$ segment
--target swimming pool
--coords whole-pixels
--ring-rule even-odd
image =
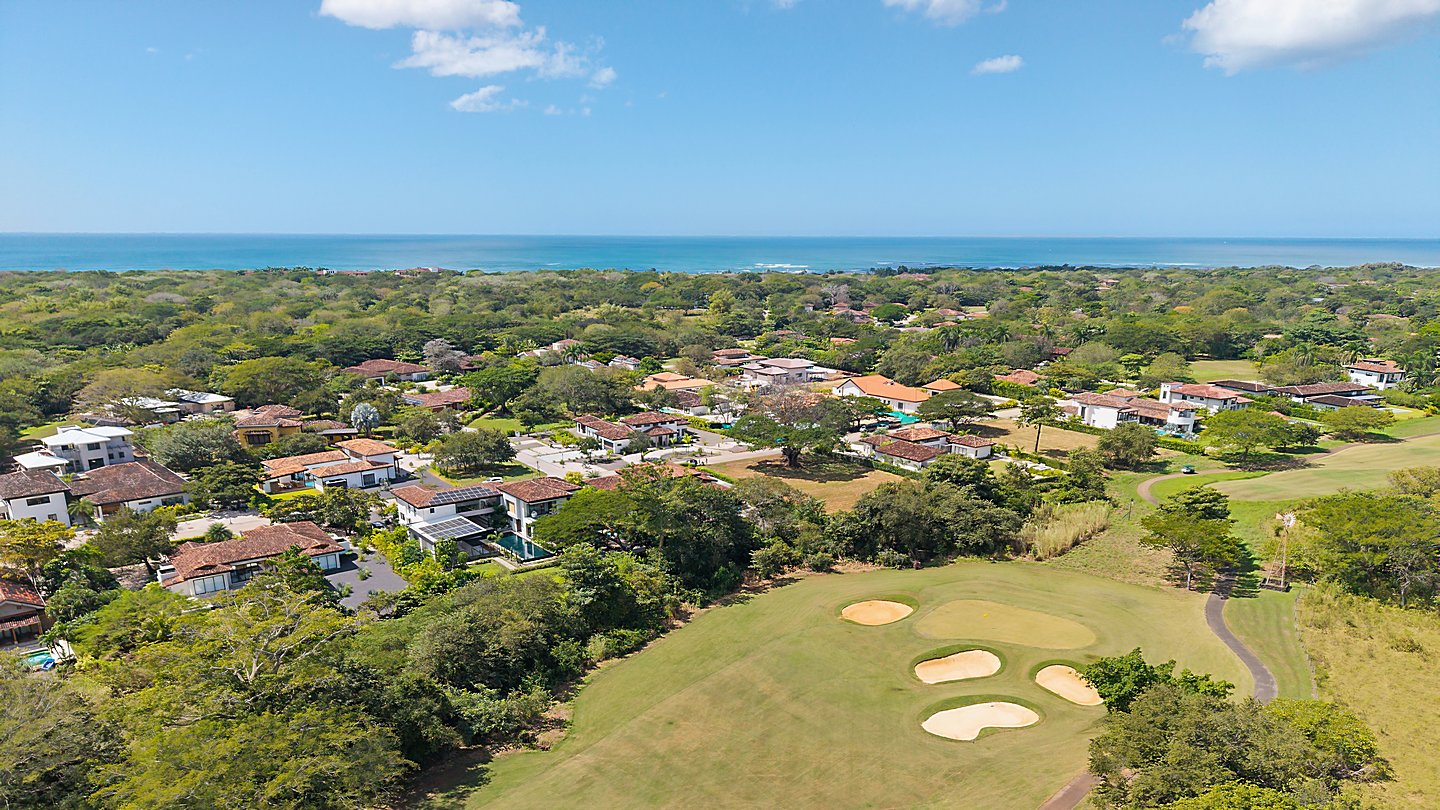
[[[49,651],[43,650],[35,650],[24,655],[25,666],[29,669],[42,669],[46,670],[51,669],[55,666],[56,662],[54,658]]]
[[[531,541],[525,540],[510,532],[505,532],[496,542],[512,556],[523,562],[528,562],[554,556],[552,552]]]

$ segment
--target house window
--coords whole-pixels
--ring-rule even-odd
[[[224,574],[199,578],[194,580],[192,588],[193,592],[196,596],[222,591],[226,589],[226,578]]]
[[[39,497],[27,498],[25,502],[27,506],[39,506],[48,504],[50,500],[49,496]]]

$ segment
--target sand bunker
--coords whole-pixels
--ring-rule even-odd
[[[1086,706],[1097,706],[1104,702],[1092,686],[1085,681],[1074,668],[1066,665],[1051,665],[1043,668],[1036,674],[1035,679],[1040,686],[1070,702]]]
[[[1001,669],[1001,661],[997,656],[987,650],[969,650],[943,657],[924,661],[916,665],[915,674],[924,683],[931,684],[985,677],[995,674]]]
[[[842,610],[841,615],[844,619],[863,625],[874,626],[890,624],[906,617],[913,612],[913,608],[903,603],[883,600],[871,600],[851,604]]]
[[[984,600],[955,600],[941,605],[924,616],[916,623],[915,630],[919,635],[936,639],[964,639],[1005,642],[1049,649],[1073,649],[1089,646],[1097,640],[1092,630],[1076,621],[1032,610]]]
[[[950,739],[968,741],[975,740],[984,728],[1018,728],[1033,725],[1041,719],[1037,713],[1023,706],[1007,702],[985,702],[942,711],[927,718],[922,725],[923,729],[932,734]]]

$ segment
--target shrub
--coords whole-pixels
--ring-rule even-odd
[[[751,559],[752,568],[759,577],[766,578],[773,577],[796,565],[800,562],[800,555],[794,548],[782,542],[774,542],[753,552]]]
[[[651,634],[638,629],[615,629],[603,634],[592,636],[586,646],[587,657],[594,663],[623,656],[644,646],[651,639]]]
[[[903,569],[912,567],[913,562],[910,556],[895,549],[887,548],[881,550],[876,554],[875,561],[878,565],[890,568]]]
[[[834,567],[835,559],[831,554],[824,552],[818,552],[808,555],[804,560],[804,564],[808,569],[818,572],[825,572],[830,570]]]
[[[1048,559],[1064,553],[1075,546],[1096,536],[1107,528],[1111,506],[1105,502],[1096,501],[1058,506],[1048,504],[1042,505],[1021,528],[1020,537],[1025,549],[1039,559]]]

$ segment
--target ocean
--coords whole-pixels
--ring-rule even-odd
[[[1069,264],[1105,267],[1340,266],[1391,261],[1429,267],[1440,266],[1440,239],[1090,238],[973,237],[687,237],[212,234],[54,234],[0,233],[0,270],[63,270],[244,269],[299,266],[340,270],[369,270],[435,267],[459,270],[514,271],[586,268],[655,269],[680,273],[759,270],[861,271],[879,267],[911,266],[1022,267]]]

